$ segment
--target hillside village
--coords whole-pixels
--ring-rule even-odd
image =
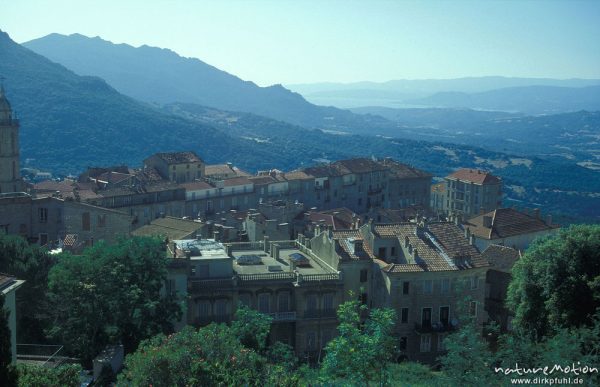
[[[535,238],[556,233],[560,227],[538,210],[502,208],[503,178],[477,169],[460,169],[442,179],[393,159],[358,158],[331,162],[288,171],[273,169],[251,174],[229,163],[207,165],[199,154],[190,150],[149,155],[138,169],[122,166],[91,167],[74,179],[51,180],[29,183],[20,178],[18,124],[3,87],[0,93],[0,230],[55,252],[69,252],[76,255],[100,242],[114,243],[122,236],[160,236],[170,263],[162,291],[188,301],[175,328],[231,321],[239,303],[272,317],[269,341],[290,344],[299,358],[317,362],[325,345],[336,335],[338,305],[356,297],[368,308],[391,307],[399,318],[394,330],[401,358],[432,364],[445,350],[443,338],[460,327],[459,305],[468,296],[468,311],[480,328],[494,320],[504,332],[510,330],[512,315],[504,304],[511,268]],[[14,294],[23,283],[9,273],[2,276],[2,292],[12,296],[13,355],[17,360]]]

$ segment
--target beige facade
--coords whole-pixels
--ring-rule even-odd
[[[474,169],[460,169],[445,178],[446,184],[446,202],[445,209],[450,215],[460,216],[464,219],[499,208],[502,204],[502,188],[503,184],[501,179],[487,172]]]
[[[197,179],[202,179],[205,175],[205,163],[193,152],[159,153],[151,156],[144,161],[144,168],[154,168],[163,178],[172,182],[179,183],[191,182]]]

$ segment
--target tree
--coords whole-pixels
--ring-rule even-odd
[[[110,246],[100,242],[83,253],[82,257],[63,253],[49,275],[49,297],[52,303],[53,328],[48,333],[54,338],[60,341],[71,354],[81,357],[84,362],[88,362],[109,343],[123,343],[126,353],[135,350],[141,340],[163,332],[167,333],[173,330],[171,322],[180,317],[181,308],[172,295],[161,296],[161,289],[167,274],[167,260],[162,242],[157,238],[137,238],[121,239],[116,245]]]
[[[326,354],[322,367],[323,372],[329,380],[344,379],[351,383],[364,385],[373,380],[383,381],[387,378],[385,374],[387,364],[394,356],[395,349],[392,333],[395,322],[395,312],[391,309],[375,309],[371,311],[368,319],[362,324],[361,319],[361,312],[366,310],[366,306],[360,305],[358,301],[349,301],[340,305],[337,313],[339,321],[338,331],[339,335],[328,343],[325,349]]]
[[[29,245],[26,240],[18,236],[11,236],[0,233],[0,272],[9,273],[14,276],[25,281],[16,294],[18,337],[18,341],[22,343],[39,343],[45,341],[44,329],[47,328],[48,319],[46,318],[47,302],[47,290],[48,274],[55,260],[48,252],[36,246]]]
[[[76,387],[80,385],[80,378],[81,366],[77,365],[63,365],[53,368],[31,365],[21,364],[17,367],[19,376],[18,381],[18,387]]]
[[[536,240],[529,248],[521,259],[515,265],[512,272],[513,276],[508,292],[508,302],[515,314],[513,325],[516,329],[538,341],[542,341],[545,336],[551,336],[562,328],[572,328],[592,325],[594,316],[600,305],[600,225],[577,225],[561,231],[557,236]]]
[[[260,352],[264,350],[266,346],[266,340],[269,333],[272,319],[269,315],[264,314],[240,304],[236,312],[235,318],[231,326],[234,333],[245,347],[253,349]]]
[[[5,385],[10,387],[16,385],[17,376],[14,368],[12,364],[12,355],[11,332],[8,324],[9,312],[4,306],[5,299],[4,295],[0,292],[0,381],[4,381]]]

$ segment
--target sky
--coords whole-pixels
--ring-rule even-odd
[[[54,33],[99,36],[109,41],[139,46],[144,44],[170,49],[185,57],[195,57],[228,72],[261,85],[327,82],[385,81],[395,79],[437,79],[494,75],[518,77],[581,78],[600,78],[600,1],[450,1],[350,1],[296,1],[104,0],[100,1],[78,0],[0,0],[0,28],[19,43]]]

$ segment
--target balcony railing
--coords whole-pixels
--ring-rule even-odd
[[[238,277],[240,281],[244,282],[253,281],[278,281],[282,280],[287,281],[293,281],[296,277],[296,273],[292,272],[281,272],[279,273],[270,273],[248,274],[240,274],[236,277]]]
[[[288,312],[282,312],[268,313],[268,314],[273,320],[274,321],[278,322],[283,321],[295,321],[297,316],[295,311],[290,311]]]
[[[437,322],[435,323],[427,323],[423,324],[415,323],[415,331],[418,333],[422,333],[445,332],[449,332],[455,330],[455,327],[448,323]]]
[[[234,283],[232,278],[224,278],[220,279],[191,279],[188,284],[189,290],[193,292],[198,291],[204,290],[208,288],[224,288],[232,287]]]

